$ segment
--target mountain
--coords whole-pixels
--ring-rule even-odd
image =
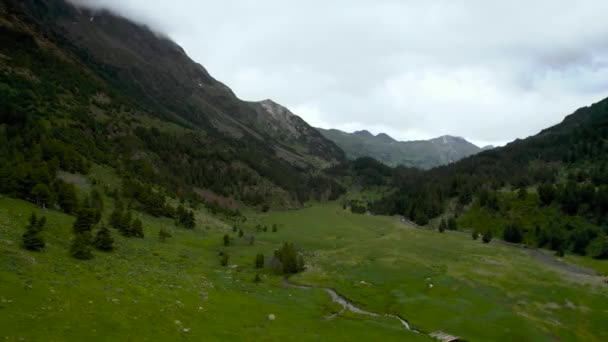
[[[252,102],[242,101],[225,85],[213,78],[204,67],[190,59],[183,49],[165,36],[110,12],[79,7],[63,0],[1,0],[0,93],[2,109],[0,139],[4,139],[1,175],[6,179],[19,178],[14,173],[20,164],[41,163],[48,167],[49,175],[39,179],[25,179],[13,186],[4,181],[1,191],[31,197],[30,190],[38,183],[52,188],[56,171],[87,172],[90,165],[106,165],[120,172],[123,176],[154,188],[158,187],[183,196],[208,191],[254,205],[269,203],[280,205],[293,205],[314,195],[323,197],[333,186],[316,186],[328,180],[319,178],[318,171],[345,160],[343,151],[300,118],[272,101]],[[28,141],[32,147],[21,149],[19,141]],[[55,150],[46,152],[46,146],[56,146]],[[317,189],[324,194],[313,194],[311,189]]]
[[[506,241],[553,249],[560,255],[567,251],[582,255],[589,254],[597,258],[608,258],[608,149],[608,98],[588,107],[584,107],[569,115],[559,124],[542,131],[537,135],[510,143],[506,146],[479,153],[451,164],[426,171],[403,168],[394,169],[391,173],[368,162],[362,166],[352,165],[349,172],[359,173],[359,179],[375,182],[392,190],[381,199],[369,204],[369,209],[376,214],[400,214],[423,226],[429,224],[431,219],[440,217],[458,219],[458,224],[475,232],[482,233],[491,240],[492,235],[501,237]]]
[[[395,166],[399,165],[427,169],[454,162],[493,147],[487,146],[482,149],[460,137],[444,136],[429,140],[401,142],[394,139],[385,133],[381,133],[375,136],[366,130],[350,133],[334,129],[327,129],[316,128],[327,138],[333,141],[345,151],[348,158],[353,159],[364,157],[372,157],[390,166]]]

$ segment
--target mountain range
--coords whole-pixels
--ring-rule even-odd
[[[493,149],[492,145],[481,148],[469,142],[464,138],[447,135],[428,140],[408,141],[398,141],[384,133],[374,135],[366,130],[349,133],[334,129],[327,129],[317,128],[322,135],[331,140],[344,150],[349,159],[354,159],[362,157],[371,157],[393,167],[398,165],[426,169],[448,164],[488,149]]]
[[[165,36],[108,11],[79,7],[63,0],[3,0],[0,4],[2,19],[0,23],[0,68],[3,87],[2,96],[3,116],[13,116],[0,123],[30,127],[30,123],[45,120],[45,131],[29,142],[34,146],[49,139],[66,146],[72,154],[90,163],[107,164],[140,180],[145,173],[148,183],[159,184],[178,193],[191,193],[197,189],[204,189],[251,204],[272,203],[292,204],[307,199],[315,187],[311,182],[323,182],[315,175],[320,170],[344,160],[344,152],[303,120],[273,101],[252,102],[242,101],[225,85],[213,78],[204,67],[190,59],[183,49]]]

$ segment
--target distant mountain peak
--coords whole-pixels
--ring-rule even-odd
[[[407,141],[397,141],[385,133],[373,134],[366,130],[357,131],[353,133],[347,133],[337,130],[328,130],[318,129],[324,136],[333,141],[344,150],[349,158],[354,159],[361,157],[371,157],[391,166],[401,165],[426,169],[451,163],[482,151],[479,147],[461,137],[449,135],[445,135],[429,140]]]
[[[385,133],[380,133],[376,135],[376,138],[381,141],[385,142],[390,143],[396,142],[396,140],[392,138],[392,137]]]
[[[361,131],[356,131],[352,134],[365,137],[374,137],[374,135],[368,131],[366,130],[359,130]]]

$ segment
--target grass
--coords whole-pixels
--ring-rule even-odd
[[[239,224],[246,236],[239,239],[230,226],[202,212],[197,213],[198,220],[205,222],[192,231],[174,228],[172,221],[142,215],[146,235],[145,239],[126,239],[115,233],[116,251],[109,253],[96,252],[93,261],[77,261],[68,255],[71,226],[74,218],[55,211],[44,211],[22,201],[0,196],[0,337],[9,340],[144,340],[366,340],[430,340],[426,335],[406,332],[396,320],[348,313],[331,320],[323,319],[338,309],[324,290],[282,288],[281,279],[266,269],[261,272],[263,283],[255,285],[254,255],[261,252],[268,258],[285,241],[295,242],[305,252],[308,270],[292,278],[295,282],[332,287],[361,307],[375,312],[398,314],[426,333],[439,330],[471,340],[573,340],[602,341],[608,339],[607,317],[608,289],[600,285],[586,284],[554,270],[518,250],[503,246],[480,244],[461,234],[443,234],[404,227],[394,218],[350,214],[337,204],[315,204],[303,210],[263,213],[248,213],[247,221]],[[19,240],[31,212],[47,215],[48,223],[44,233],[48,247],[41,254],[20,249]],[[158,229],[171,226],[175,236],[164,244],[157,240]],[[278,232],[254,232],[256,224],[270,225],[278,223]],[[218,251],[230,253],[229,267],[220,267]],[[224,233],[233,236],[233,244],[227,247],[220,246]],[[255,234],[255,245],[248,245],[247,235]],[[106,212],[112,208],[111,201],[106,200]],[[276,315],[276,321],[268,321],[268,314]]]

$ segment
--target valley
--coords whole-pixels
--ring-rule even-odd
[[[466,77],[437,84],[423,76],[426,92],[445,91],[448,102],[437,100],[445,119],[434,124],[415,113],[402,121],[432,127],[436,139],[403,142],[364,130],[352,133],[314,128],[295,112],[302,110],[322,122],[352,113],[325,113],[314,105],[288,108],[272,100],[244,101],[187,54],[186,50],[142,16],[118,13],[115,7],[72,0],[0,0],[0,340],[13,341],[449,341],[608,341],[608,98],[587,104],[568,115],[566,105],[554,125],[500,147],[478,147],[463,138],[446,135],[444,121],[465,129],[450,111],[467,111],[449,102],[478,97],[476,91],[453,92]],[[347,108],[359,111],[363,97],[334,97],[340,83],[312,72],[316,78],[303,86],[323,98],[348,102]],[[420,89],[390,78],[378,81],[369,100],[388,102],[403,95],[400,85],[414,94]],[[238,86],[254,82],[256,90],[272,86],[283,64],[276,62],[277,71],[268,74],[234,67]],[[413,102],[434,118],[433,104],[413,95],[387,106],[378,118],[393,122],[389,114]],[[210,56],[219,51],[227,62],[243,54],[253,61],[263,49],[252,51],[228,40],[230,47],[207,49]],[[190,36],[218,41],[228,24]],[[495,129],[513,118],[482,116],[468,124],[492,121]],[[284,79],[280,90],[296,89],[300,82]],[[311,94],[297,94],[303,102],[322,103]],[[353,115],[343,128],[367,117]],[[294,68],[299,76],[308,75],[307,69]],[[297,59],[296,50],[281,62]],[[485,89],[479,103],[489,101]],[[414,133],[418,127],[400,128]]]

